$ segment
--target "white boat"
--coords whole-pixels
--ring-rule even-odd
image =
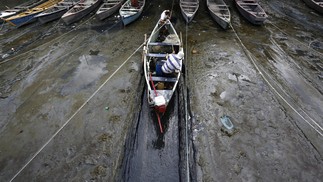
[[[170,74],[166,74],[162,72],[162,66],[167,58],[168,54],[183,52],[182,42],[170,20],[166,20],[166,23],[162,24],[157,23],[150,36],[145,42],[143,50],[144,73],[147,87],[147,95],[149,106],[155,110],[157,114],[159,122],[161,133],[163,133],[162,127],[160,123],[159,114],[163,115],[166,110],[177,87],[179,80],[181,76],[181,71]]]
[[[61,17],[64,22],[68,25],[77,21],[87,15],[99,6],[102,1],[103,0],[82,0],[80,1],[70,9]]]
[[[184,18],[187,23],[191,22],[197,12],[197,11],[199,7],[199,0],[180,0],[180,4],[181,12]]]
[[[37,19],[42,23],[44,23],[52,21],[60,18],[71,8],[81,0],[64,0],[56,4],[52,7],[39,14],[35,16],[35,18],[39,18]]]
[[[223,0],[207,0],[207,6],[212,17],[223,29],[228,29],[229,25],[230,25],[231,17],[230,12],[228,8],[228,7]]]
[[[140,16],[143,11],[145,4],[145,0],[127,0],[122,6],[119,11],[121,17],[124,25],[127,25],[131,23],[140,17]]]
[[[110,16],[119,10],[122,5],[124,1],[122,0],[103,0],[103,4],[100,7],[96,13],[97,17],[101,20],[102,20]]]

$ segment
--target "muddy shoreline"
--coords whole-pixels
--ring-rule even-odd
[[[263,26],[253,26],[240,16],[232,1],[228,1],[232,15],[232,29],[224,31],[211,19],[203,0],[198,13],[191,24],[186,25],[176,4],[173,9],[172,20],[177,31],[182,33],[185,47],[185,76],[176,96],[177,101],[166,120],[171,127],[161,141],[165,145],[157,148],[154,144],[159,138],[150,111],[144,105],[141,51],[144,36],[152,30],[162,10],[172,8],[169,2],[152,0],[148,2],[142,17],[130,26],[123,27],[116,15],[102,22],[90,15],[80,22],[66,27],[60,20],[43,25],[33,24],[17,29],[1,29],[0,92],[0,181],[10,181],[14,176],[14,181],[119,181],[135,179],[139,181],[162,181],[166,179],[173,181],[221,181],[320,181],[323,177],[323,147],[322,142],[323,110],[322,64],[323,56],[323,16],[310,9],[301,1],[259,1],[270,17]],[[222,115],[229,116],[234,126],[234,132],[228,134],[219,120]],[[190,154],[186,155],[185,120],[187,116]],[[190,176],[187,175],[186,156],[189,161]],[[183,110],[183,104],[187,104],[188,108]],[[136,176],[136,170],[141,172]]]

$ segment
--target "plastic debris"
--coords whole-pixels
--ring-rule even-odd
[[[221,122],[224,126],[226,129],[231,130],[234,128],[233,124],[228,116],[225,115],[220,118]]]

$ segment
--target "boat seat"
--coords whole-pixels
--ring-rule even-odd
[[[193,6],[187,5],[182,5],[182,8],[196,8],[196,6],[192,5]]]
[[[152,57],[161,57],[166,58],[166,55],[168,54],[162,54],[154,53],[151,53],[147,54],[147,56]]]
[[[179,2],[183,5],[198,5],[200,3],[198,2]]]
[[[175,77],[163,77],[153,76],[150,78],[154,81],[159,82],[176,82],[177,80],[177,78]]]
[[[179,44],[168,43],[162,42],[150,42],[152,43],[148,43],[148,45],[153,46],[179,46]]]
[[[258,3],[238,3],[241,5],[258,5]]]
[[[266,13],[262,12],[258,12],[255,14],[262,15],[266,15]]]
[[[122,11],[139,11],[139,9],[131,8],[127,9],[123,9]]]

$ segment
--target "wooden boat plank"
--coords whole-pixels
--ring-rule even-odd
[[[130,8],[128,9],[123,9],[123,11],[139,11],[139,9]]]
[[[190,4],[196,5],[200,3],[196,2],[188,2],[183,1],[179,2],[183,5],[183,4],[187,4],[192,5]]]
[[[166,82],[176,82],[177,80],[176,76],[175,78],[173,77],[163,77],[153,76],[151,77],[153,81],[161,82],[159,81]]]
[[[258,3],[238,3],[241,5],[254,5],[258,6]]]
[[[165,57],[166,59],[167,54],[151,53],[148,53],[147,56],[152,57]]]
[[[158,42],[151,42],[149,43],[148,44],[148,45],[159,46],[166,46],[179,45],[177,44],[172,43]]]

